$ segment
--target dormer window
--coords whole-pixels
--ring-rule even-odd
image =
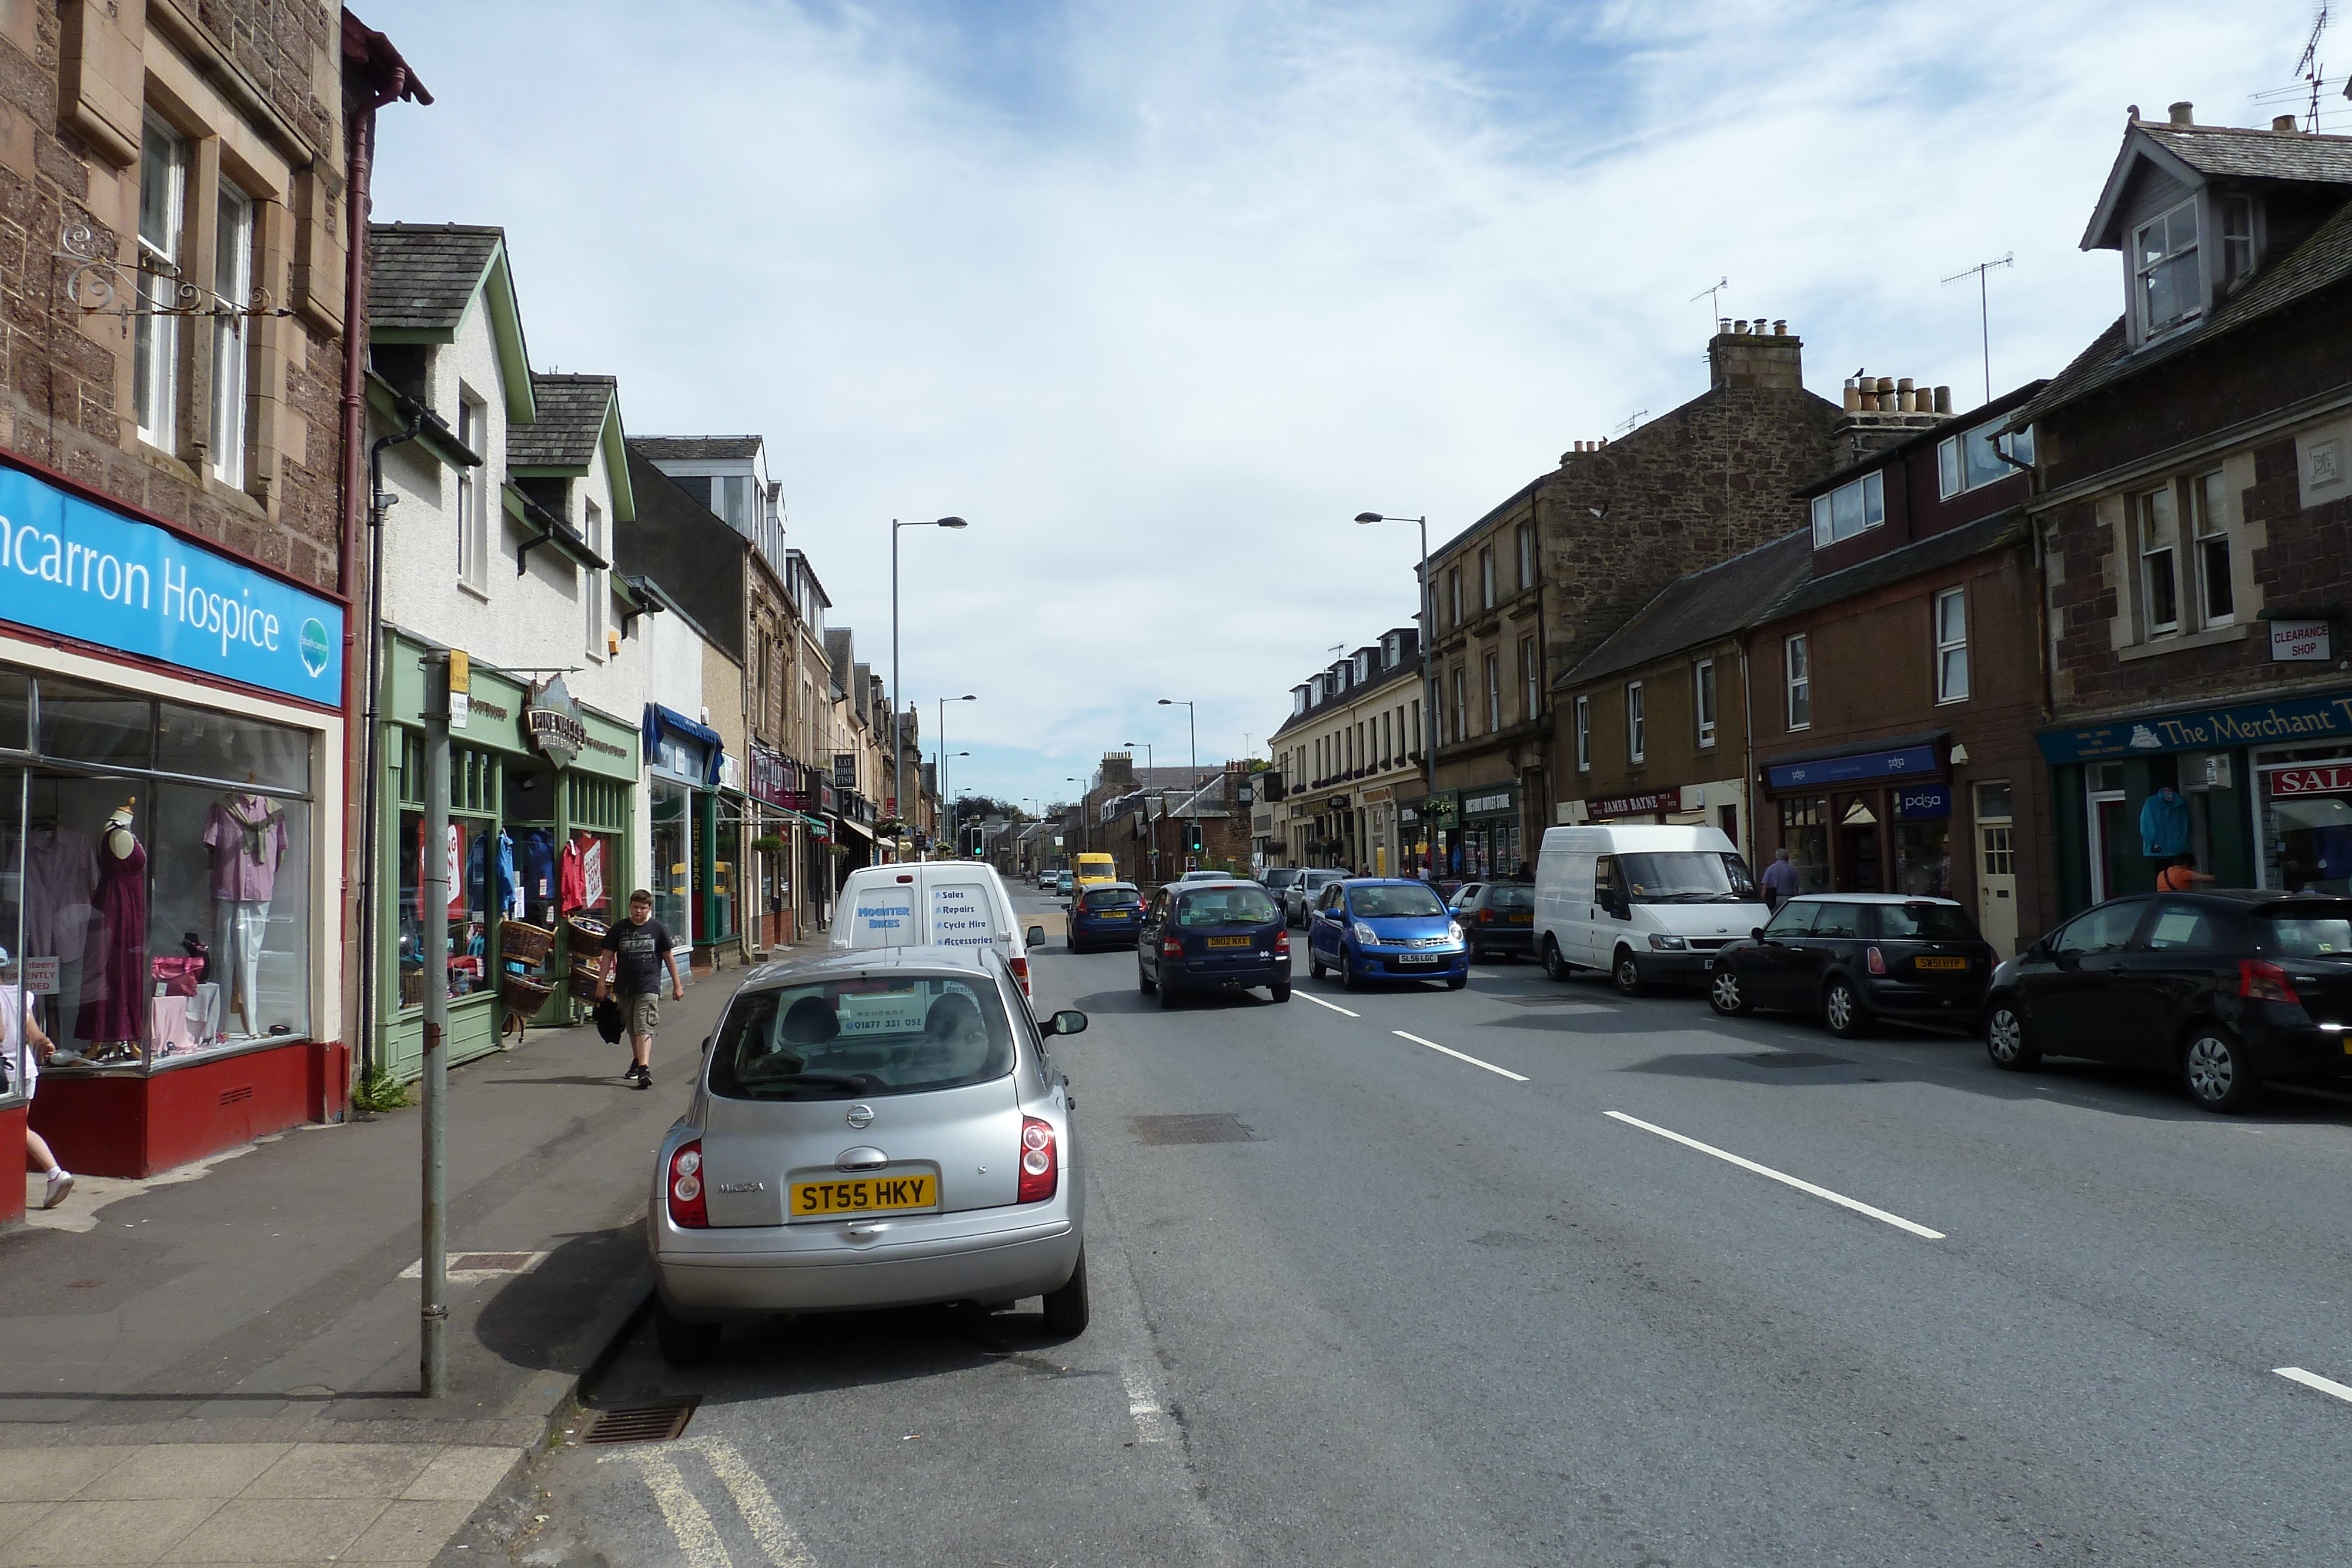
[[[2034,461],[2033,436],[2032,427],[2011,437],[1998,434],[2001,421],[1996,419],[1959,435],[1947,437],[1937,444],[1939,497],[1946,500],[2018,473],[1996,453],[2005,453],[2028,465]]]
[[[1303,685],[1293,689],[1294,703],[1293,716],[1304,715],[1308,707],[1310,688]]]
[[[2152,337],[2196,318],[2201,304],[2198,267],[2199,233],[2196,203],[2191,199],[2137,229],[2135,238],[2137,303],[2143,334]]]
[[[1818,549],[1855,536],[1867,529],[1880,526],[1885,520],[1884,482],[1882,473],[1874,470],[1827,494],[1814,497],[1811,503],[1813,546]]]
[[[1368,683],[1371,671],[1370,651],[1362,651],[1353,656],[1353,685],[1360,685]]]
[[[2250,275],[2254,267],[2253,204],[2251,197],[2241,195],[2221,198],[2223,272],[2221,281],[2226,287]]]

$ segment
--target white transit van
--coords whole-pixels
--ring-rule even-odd
[[[972,861],[908,862],[852,870],[837,898],[829,945],[835,950],[910,946],[992,946],[1005,957],[1027,997],[1032,992],[1026,948],[1043,944],[1043,927],[1034,927],[1025,936],[1019,927],[1006,890],[993,866]]]
[[[1579,968],[1608,971],[1620,991],[1632,996],[1653,980],[1704,984],[1706,962],[1715,951],[1767,923],[1769,912],[1734,844],[1718,828],[1698,825],[1626,824],[1550,828],[1544,833],[1536,871],[1535,941],[1547,974],[1556,981]]]

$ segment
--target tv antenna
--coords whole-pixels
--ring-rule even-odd
[[[1961,281],[1972,276],[1979,281],[1980,293],[1980,321],[1984,370],[1985,401],[1990,403],[1992,394],[1990,369],[1989,295],[1986,279],[1990,269],[2013,266],[2013,252],[1995,260],[1987,261],[1941,279],[1945,285]]]
[[[2327,0],[2320,0],[2316,5],[2312,27],[2296,67],[2297,78],[2309,83],[2305,131],[2315,132],[2317,129],[2319,93],[2324,81],[2324,67],[2316,60],[2316,50],[2329,19]]]
[[[1689,302],[1696,302],[1698,298],[1705,298],[1710,301],[1710,319],[1720,319],[1719,295],[1728,288],[1727,276],[1719,278],[1717,283],[1691,297]]]
[[[1612,428],[1611,432],[1612,435],[1630,434],[1647,415],[1649,411],[1645,409],[1632,413],[1626,419]]]

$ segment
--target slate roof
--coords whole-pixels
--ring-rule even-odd
[[[614,376],[532,372],[538,415],[535,424],[510,426],[508,437],[508,461],[510,467],[574,467],[585,470],[592,463],[618,384]]]
[[[2352,137],[2275,131],[2263,129],[2216,126],[2177,127],[2165,123],[2140,122],[2136,128],[2151,141],[2204,175],[2224,178],[2352,184]]]
[[[1806,580],[1811,563],[1811,531],[1807,528],[1670,583],[1623,627],[1608,638],[1562,677],[1559,685],[1579,684],[1637,667],[1700,643],[1729,634],[1768,618],[1776,603]]]
[[[2026,538],[2027,526],[2022,508],[2008,508],[1833,573],[1800,582],[1752,620],[1752,625],[1780,619],[1859,595],[2013,544]]]
[[[505,237],[501,227],[482,225],[390,224],[370,225],[369,325],[374,329],[454,331]]]
[[[700,461],[749,459],[758,455],[762,439],[755,434],[729,436],[642,436],[631,438],[630,444],[652,461]]]

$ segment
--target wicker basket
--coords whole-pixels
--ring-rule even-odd
[[[502,1008],[507,1012],[528,1018],[535,1017],[544,1007],[554,989],[551,984],[523,976],[509,973],[501,977],[499,995]]]
[[[609,927],[604,923],[585,916],[574,915],[568,918],[572,954],[576,958],[599,956],[604,952]]]
[[[500,922],[499,932],[500,949],[504,957],[535,967],[543,963],[551,952],[555,938],[554,931],[539,927],[520,920],[508,919]]]
[[[570,979],[570,991],[574,998],[591,1003],[602,1000],[605,993],[605,984],[597,963],[575,959],[572,967]]]

